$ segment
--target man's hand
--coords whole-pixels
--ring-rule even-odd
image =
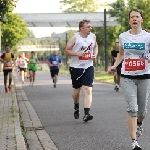
[[[77,56],[84,56],[84,51],[79,51],[81,52],[77,52]]]
[[[112,67],[109,67],[107,72],[109,73],[107,74],[112,74],[116,71],[116,67],[115,66],[111,66]]]
[[[92,59],[95,59],[96,57],[96,55],[92,55]]]

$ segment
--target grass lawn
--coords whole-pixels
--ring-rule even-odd
[[[106,82],[113,83],[114,82],[113,75],[109,75],[109,74],[103,72],[99,73],[96,72],[95,75],[95,80],[98,80],[102,82]]]

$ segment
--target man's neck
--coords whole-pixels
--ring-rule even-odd
[[[79,33],[82,38],[87,38],[88,36],[86,33],[80,32]]]

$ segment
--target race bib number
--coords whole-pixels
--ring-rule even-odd
[[[52,64],[55,66],[59,65],[58,64],[58,62],[56,61],[52,61]]]
[[[91,58],[91,53],[89,52],[87,53],[83,53],[84,55],[83,56],[79,56],[79,60],[90,60]]]
[[[5,67],[12,67],[12,63],[11,62],[7,62],[6,64],[5,62]]]
[[[20,63],[20,66],[25,66],[25,65],[24,61]]]
[[[132,71],[145,70],[145,59],[125,59],[124,62],[125,67],[125,71]]]

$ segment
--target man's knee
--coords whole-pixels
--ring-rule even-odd
[[[73,95],[78,96],[79,96],[80,92],[80,88],[76,89],[74,89]]]
[[[84,86],[83,85],[83,90],[86,95],[91,95],[92,93],[92,87]]]

